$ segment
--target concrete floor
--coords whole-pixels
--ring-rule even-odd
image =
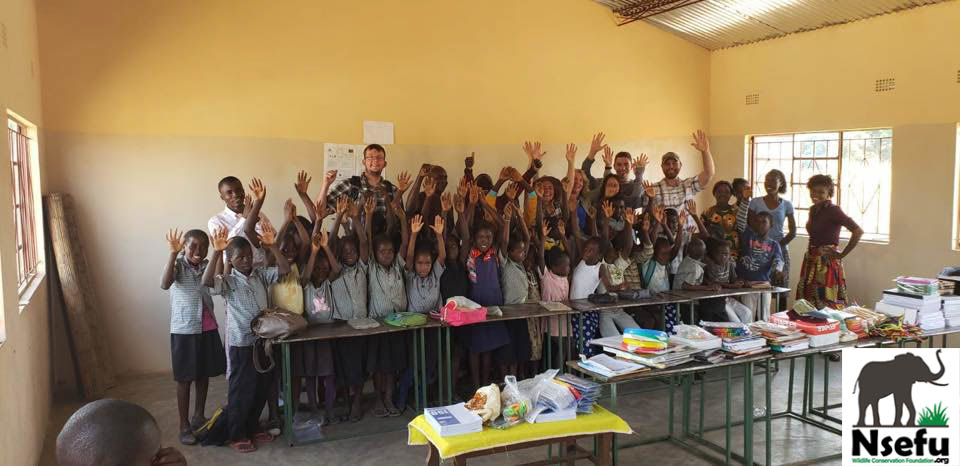
[[[326,432],[332,437],[350,436],[353,432],[392,431],[292,448],[288,448],[279,439],[251,454],[241,455],[225,447],[180,446],[177,442],[177,415],[174,383],[168,374],[126,380],[109,392],[108,396],[138,403],[148,409],[156,418],[163,430],[163,445],[177,445],[192,465],[223,465],[240,466],[266,464],[274,466],[301,464],[348,464],[352,466],[371,465],[381,466],[386,462],[394,465],[423,464],[427,448],[407,446],[405,424],[408,418],[376,419],[367,414],[359,424],[330,426]],[[781,419],[772,422],[772,463],[778,465],[805,462],[840,452],[840,437],[795,420]],[[650,438],[666,434],[669,396],[666,390],[628,395],[624,393],[657,386],[649,383],[621,386],[617,412],[636,430],[635,439]],[[724,458],[706,449],[694,449],[664,442],[621,450],[621,464],[695,465],[708,464]],[[54,448],[56,436],[65,421],[82,403],[58,403],[53,409],[41,461],[41,465],[55,465]],[[704,422],[711,427],[723,423],[723,382],[707,384]],[[479,459],[470,459],[470,464],[490,465],[515,464],[546,458],[545,448],[536,448]],[[773,376],[773,413],[786,409],[789,365],[784,364]],[[211,381],[207,415],[225,398],[226,386],[224,378]],[[834,362],[830,367],[829,398],[833,404],[840,399],[840,364]],[[733,420],[742,419],[742,378],[736,377],[733,383]],[[754,460],[760,463],[764,460],[764,423],[755,424]],[[755,408],[763,408],[763,374],[759,370],[755,380]],[[797,360],[796,370],[794,410],[798,411],[803,361]],[[699,409],[699,386],[692,390],[694,403],[691,409],[691,424],[696,431]],[[817,378],[814,399],[822,403],[822,357],[816,364]],[[741,429],[732,430],[732,442],[736,452],[742,451],[743,441]],[[706,435],[709,440],[723,445],[725,432],[721,429]],[[680,406],[677,402],[674,433],[680,431]],[[726,372],[719,370],[708,374],[708,379],[722,378]],[[841,464],[839,459],[818,462],[814,464]],[[621,435],[621,445],[635,440]],[[590,464],[583,460],[577,464]]]

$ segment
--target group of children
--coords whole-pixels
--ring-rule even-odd
[[[304,315],[311,326],[342,320],[358,329],[398,312],[430,313],[452,297],[463,296],[483,306],[586,299],[594,294],[639,289],[651,294],[674,290],[714,290],[770,281],[783,267],[778,243],[767,238],[770,215],[755,215],[734,244],[705,225],[691,199],[678,208],[665,207],[657,185],[641,180],[647,160],[622,152],[614,156],[599,136],[591,146],[588,162],[600,151],[610,173],[599,180],[575,168],[576,145],[566,146],[567,173],[563,179],[539,175],[544,155],[539,143],[523,145],[529,161],[525,172],[505,166],[495,181],[488,174],[473,175],[474,156],[466,158],[463,179],[448,193],[445,169],[425,164],[415,178],[400,172],[395,185],[382,178],[386,150],[374,144],[364,150],[365,173],[335,185],[336,171],[326,172],[317,199],[307,194],[310,178],[300,172],[295,188],[308,217],[299,216],[292,200],[285,201],[283,226],[276,230],[260,212],[266,197],[266,186],[254,178],[247,194],[237,178],[223,178],[218,188],[236,224],[212,224],[211,236],[200,230],[168,233],[170,255],[161,285],[171,294],[171,346],[183,444],[195,443],[193,432],[202,421],[208,379],[229,371],[227,415],[230,446],[244,453],[273,438],[258,422],[265,403],[275,417],[276,375],[255,370],[251,320],[268,306]],[[295,344],[292,349],[292,391],[297,409],[302,378],[306,378],[309,405],[318,416],[308,421],[323,424],[361,419],[361,393],[370,378],[377,393],[374,416],[400,416],[398,380],[407,368],[409,340],[400,331],[371,336]],[[585,314],[568,328],[557,318],[543,329],[537,319],[488,322],[456,328],[455,375],[462,357],[467,362],[470,388],[492,382],[494,373],[521,375],[535,368],[546,344],[555,344],[553,338],[582,330],[587,338],[616,334],[626,327],[671,328],[679,321],[676,306],[666,305],[666,312],[648,307]],[[213,316],[213,294],[226,302],[226,353]],[[339,417],[333,410],[339,388],[350,406]],[[705,309],[704,319],[729,320],[722,309]],[[191,382],[197,393],[194,419],[188,416]],[[319,393],[323,396],[325,415],[319,416]],[[667,153],[663,163],[679,161],[675,154]],[[703,217],[712,222],[713,211]]]

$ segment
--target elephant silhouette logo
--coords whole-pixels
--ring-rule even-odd
[[[869,362],[862,367],[854,385],[854,395],[859,390],[859,419],[854,427],[917,427],[917,414],[913,398],[913,386],[917,383],[927,383],[944,387],[948,384],[936,382],[945,375],[945,367],[941,358],[941,350],[937,350],[936,357],[940,367],[937,372],[932,371],[922,358],[910,352],[899,354],[891,360]],[[948,420],[940,405],[921,412],[920,425],[931,426],[945,426]],[[881,424],[879,405],[880,400],[892,395],[894,397],[895,415],[891,424]],[[872,412],[872,424],[866,424],[866,415],[869,407]],[[908,414],[905,424],[902,417],[905,407]]]

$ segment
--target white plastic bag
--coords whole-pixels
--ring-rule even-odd
[[[466,403],[465,407],[469,410],[474,412],[480,416],[485,424],[495,419],[500,415],[501,403],[500,389],[496,383],[483,387],[477,390],[473,398]]]
[[[475,302],[465,297],[461,296],[455,296],[448,299],[445,303],[449,303],[452,301],[455,303],[457,308],[464,309],[478,309],[482,306]]]

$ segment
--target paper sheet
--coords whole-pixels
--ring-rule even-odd
[[[363,121],[364,144],[394,144],[394,122],[370,121]]]
[[[364,146],[359,145],[324,143],[324,171],[333,170],[338,171],[335,183],[352,176],[358,175],[363,172],[362,159],[362,153]]]

